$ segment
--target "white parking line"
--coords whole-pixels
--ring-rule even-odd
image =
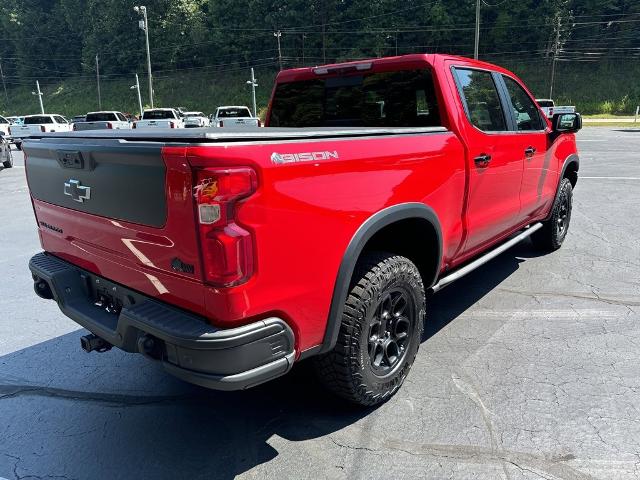
[[[597,179],[618,180],[640,180],[640,177],[624,177],[604,176],[579,176],[580,179]]]

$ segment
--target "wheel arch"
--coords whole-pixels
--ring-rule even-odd
[[[578,154],[572,154],[567,157],[564,163],[561,173],[559,177],[558,188],[563,178],[568,178],[575,189],[576,183],[577,185],[579,166],[580,162]]]
[[[442,233],[439,219],[432,208],[422,203],[404,203],[381,210],[367,219],[359,228],[353,236],[343,256],[338,272],[333,292],[323,343],[303,356],[328,352],[335,346],[338,336],[344,305],[356,265],[363,252],[370,251],[380,245],[380,239],[386,237],[385,232],[389,232],[391,226],[396,226],[406,233],[408,228],[412,233],[421,233],[427,236],[429,242],[435,243],[435,254],[425,249],[424,259],[432,259],[422,263],[418,257],[417,265],[423,276],[423,281],[426,289],[435,284],[442,258]],[[402,245],[407,245],[413,241],[412,248],[416,251],[416,238],[412,237]],[[390,252],[402,254],[402,247],[400,251]]]

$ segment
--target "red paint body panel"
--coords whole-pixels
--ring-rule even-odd
[[[515,78],[512,73],[492,65],[460,58],[436,55],[413,55],[371,61],[373,71],[425,68],[432,70],[443,125],[450,131],[377,137],[235,142],[163,147],[162,156],[167,169],[166,184],[168,215],[164,228],[145,227],[73,211],[34,199],[34,207],[38,221],[63,227],[64,235],[40,226],[43,249],[86,269],[154,297],[205,316],[218,327],[233,327],[275,314],[286,320],[295,332],[297,353],[322,343],[338,271],[348,245],[358,228],[376,212],[399,203],[422,202],[433,209],[441,224],[443,246],[440,272],[462,263],[527,224],[545,217],[550,209],[564,160],[576,151],[574,135],[562,135],[551,144],[549,125],[546,132],[487,134],[473,127],[467,118],[450,69],[452,65],[488,69]],[[234,287],[217,288],[204,283],[193,193],[195,168],[253,167],[259,183],[255,193],[235,206],[237,224],[253,235],[254,273],[247,282]],[[336,151],[338,158],[282,164],[272,162],[272,153],[284,154]],[[317,78],[310,68],[281,71],[276,83]],[[194,266],[194,274],[177,273],[169,267],[174,256]],[[494,160],[489,167],[479,170],[472,159],[481,153],[490,153]],[[537,155],[526,160],[523,152],[528,145],[536,146]]]

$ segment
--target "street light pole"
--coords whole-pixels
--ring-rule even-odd
[[[102,110],[101,97],[100,83],[99,66],[99,57],[97,53],[95,58],[96,64],[96,69],[97,87],[99,110]]]
[[[149,39],[149,30],[148,23],[147,10],[146,6],[134,6],[134,11],[137,13],[142,14],[143,20],[139,22],[139,27],[145,32],[145,36],[147,59],[148,78],[149,86],[149,92],[150,104],[151,108],[154,108],[153,95],[153,88],[151,66],[150,52]]]
[[[559,46],[559,41],[561,22],[560,17],[558,17],[557,22],[555,43],[554,46],[554,53],[552,61],[550,81],[549,99],[553,99],[553,89],[554,85],[555,77],[556,64]]]
[[[9,109],[9,98],[7,92],[5,80],[2,68],[1,59],[0,60],[0,78],[1,76],[4,92],[6,102],[7,110]]]
[[[36,84],[37,88],[36,92],[32,92],[33,95],[37,95],[39,99],[39,101],[41,113],[42,114],[44,115],[44,110],[42,96],[43,94],[40,89],[39,82],[40,81],[36,80]]]
[[[478,60],[479,54],[479,49],[480,27],[480,4],[481,0],[476,0],[476,19],[475,32],[474,55],[474,59]]]
[[[140,114],[140,118],[142,118],[143,114],[143,110],[139,80],[138,75],[136,72],[135,76],[136,80],[136,84],[129,88],[137,90],[137,95],[139,106]]]
[[[280,30],[279,30],[273,34],[277,39],[278,51],[279,65],[279,69],[282,70],[282,61],[281,46],[280,41],[281,35],[282,35]]]
[[[254,69],[252,66],[251,71],[251,80],[250,80],[246,82],[247,84],[251,85],[252,89],[252,97],[253,105],[254,117],[258,117],[257,113],[256,96],[256,87],[258,86],[257,81],[254,74]]]

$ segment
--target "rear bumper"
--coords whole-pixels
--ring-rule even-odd
[[[122,350],[141,353],[160,361],[168,372],[188,382],[219,390],[240,390],[262,383],[287,373],[293,365],[295,355],[293,331],[282,319],[273,317],[233,329],[217,329],[198,316],[163,303],[79,268],[52,255],[39,253],[30,260],[29,267],[33,276],[36,293],[41,297],[54,299],[64,314],[96,335]]]

